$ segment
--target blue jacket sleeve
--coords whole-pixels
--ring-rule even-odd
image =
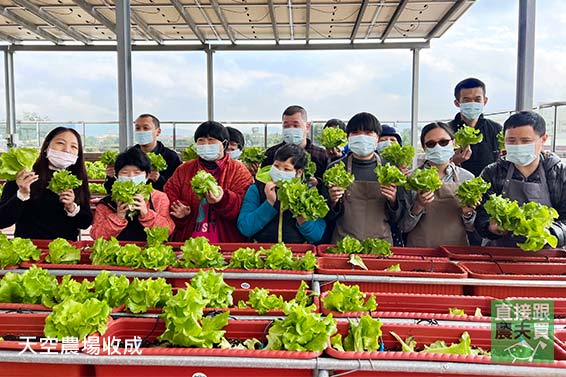
[[[307,221],[300,226],[298,228],[301,234],[306,238],[309,243],[318,243],[322,238],[324,234],[326,227],[326,223],[324,219],[319,219],[315,221]]]
[[[256,185],[252,184],[248,189],[244,197],[237,222],[237,226],[242,235],[247,237],[251,237],[263,229],[274,217],[278,215],[278,210],[270,205],[267,200],[262,203],[260,203],[259,193]]]

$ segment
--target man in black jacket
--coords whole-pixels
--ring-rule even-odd
[[[557,237],[558,241],[557,247],[564,247],[566,243],[566,167],[556,155],[550,152],[544,152],[543,147],[548,137],[546,133],[546,127],[544,119],[536,113],[525,111],[511,116],[504,124],[506,152],[505,160],[501,159],[485,168],[481,175],[483,179],[491,184],[491,189],[484,195],[483,204],[493,194],[501,195],[519,203],[535,202],[552,207],[558,212],[559,216],[554,222],[550,229],[551,234]],[[499,229],[495,221],[490,219],[482,204],[477,209],[475,227],[482,236],[491,240],[489,245],[516,247],[517,242],[522,242],[521,239]]]
[[[481,80],[473,78],[468,78],[457,84],[454,91],[455,100],[454,101],[455,106],[459,107],[460,111],[449,124],[454,132],[465,125],[472,127],[479,130],[483,136],[482,142],[465,148],[461,148],[456,151],[452,161],[456,164],[469,171],[477,177],[486,166],[496,161],[499,155],[499,149],[497,137],[502,128],[500,124],[483,117],[483,110],[488,101],[485,84]]]
[[[262,163],[262,167],[273,164],[275,153],[278,149],[286,143],[295,144],[303,148],[310,154],[312,162],[316,163],[316,169],[315,176],[320,183],[322,176],[330,161],[325,149],[314,145],[311,140],[307,138],[307,136],[311,126],[307,119],[307,111],[301,106],[294,105],[288,107],[284,112],[282,116],[283,125],[283,142],[269,148],[266,152],[266,157]]]
[[[178,154],[173,150],[166,147],[157,139],[161,132],[160,121],[154,115],[148,114],[142,114],[135,120],[135,147],[140,148],[143,152],[147,153],[151,152],[163,156],[167,164],[167,168],[162,171],[152,171],[148,177],[148,182],[151,182],[154,189],[162,191],[164,186],[167,181],[173,174],[176,169],[182,162]],[[107,176],[104,185],[108,193],[111,193],[111,188],[116,179],[113,167],[107,167]]]

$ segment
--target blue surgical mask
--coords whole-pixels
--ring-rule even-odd
[[[284,128],[283,131],[283,139],[285,143],[290,144],[295,144],[297,145],[301,143],[304,139],[305,132],[303,128]]]
[[[466,119],[470,120],[474,120],[476,119],[483,113],[484,107],[483,103],[479,102],[466,102],[460,104],[460,112]]]
[[[383,152],[384,149],[393,144],[392,143],[390,140],[386,140],[377,143],[377,150],[379,153]]]
[[[208,144],[198,145],[197,143],[196,147],[197,155],[203,159],[207,161],[213,161],[217,160],[220,156],[220,145],[218,144]]]
[[[228,153],[232,159],[237,160],[238,160],[242,152],[240,149],[235,149],[237,150],[229,151]]]
[[[140,145],[145,145],[149,144],[153,142],[153,131],[149,130],[151,131],[136,131],[134,135],[135,137],[135,142]]]
[[[118,176],[117,179],[118,182],[132,181],[133,183],[137,185],[138,184],[146,183],[147,179],[145,174],[140,174],[142,175],[130,176]]]
[[[536,152],[535,143],[528,144],[523,144],[515,145],[507,144],[505,145],[506,155],[506,160],[511,162],[520,166],[527,166],[533,162],[536,158]]]
[[[453,146],[450,142],[447,146],[442,146],[439,144],[432,148],[425,148],[425,159],[430,162],[434,164],[440,165],[449,162],[454,154]]]
[[[278,169],[274,166],[271,166],[270,170],[270,174],[272,181],[276,183],[279,181],[288,181],[296,177],[296,172],[290,172],[282,171]]]
[[[350,136],[348,140],[351,151],[355,154],[362,157],[366,157],[375,152],[377,144],[376,138],[372,136],[362,135],[358,135],[354,136]]]

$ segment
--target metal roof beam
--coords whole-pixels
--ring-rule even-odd
[[[425,39],[429,40],[433,38],[436,33],[443,28],[450,19],[466,2],[466,0],[457,0],[454,4],[440,20],[433,28],[426,37]]]
[[[282,51],[315,50],[343,50],[396,49],[401,49],[430,48],[430,41],[424,42],[408,42],[404,43],[400,42],[390,43],[335,43],[331,44],[327,43],[293,44],[263,44],[258,45],[254,44],[238,44],[230,45],[226,44],[216,45],[187,44],[179,45],[172,44],[156,45],[132,45],[132,51],[205,51],[207,48],[215,51]],[[116,51],[116,45],[59,45],[55,46],[41,45],[26,45],[22,45],[0,46],[0,51],[4,51],[9,47],[16,51],[62,51],[87,52]]]
[[[61,42],[57,37],[50,33],[41,29],[40,27],[9,11],[6,7],[0,7],[0,15],[15,23],[19,26],[23,27],[31,31],[37,35],[55,44],[57,44]]]
[[[0,40],[3,40],[13,44],[14,43],[20,42],[21,40],[15,38],[5,33],[1,32],[0,33]]]
[[[306,0],[306,28],[305,35],[306,43],[308,44],[310,41],[310,28],[311,20],[310,21],[311,14],[311,0]]]
[[[351,43],[353,43],[355,39],[360,26],[369,2],[369,0],[363,0],[354,25],[350,38]]]
[[[380,39],[383,42],[388,38],[395,25],[401,14],[405,8],[408,2],[408,0],[402,0],[397,7],[394,12]]]
[[[279,35],[276,21],[274,7],[273,0],[268,0],[269,12],[270,15],[273,32],[274,37],[276,44],[279,44],[280,38],[279,40]]]
[[[235,44],[235,38],[225,17],[221,9],[220,8],[217,0],[210,0],[210,3],[221,22],[223,27],[225,30],[232,44]]]
[[[92,17],[111,31],[116,35],[116,25],[100,13],[89,3],[85,0],[73,0],[78,6],[86,12]]]
[[[72,38],[77,41],[81,42],[85,44],[90,44],[91,40],[82,34],[72,29],[67,25],[48,12],[42,9],[42,8],[27,0],[13,0],[14,3],[24,8],[29,12],[33,14],[37,17],[56,28],[68,36]]]
[[[131,17],[134,22],[142,31],[145,34],[151,39],[159,44],[163,44],[163,38],[161,34],[156,30],[147,24],[143,19],[134,9],[130,9]]]
[[[188,25],[195,35],[200,41],[201,43],[205,44],[206,42],[204,37],[202,33],[198,28],[196,23],[192,17],[185,9],[183,5],[179,0],[170,0],[173,5],[177,11]]]

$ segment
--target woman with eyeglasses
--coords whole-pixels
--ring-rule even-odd
[[[421,135],[421,143],[425,152],[425,162],[420,168],[436,167],[443,185],[434,192],[422,192],[406,191],[404,197],[405,212],[400,225],[402,231],[407,234],[407,247],[437,247],[442,244],[455,245],[469,245],[466,231],[474,231],[475,207],[462,207],[456,195],[456,191],[461,182],[474,178],[473,174],[455,165],[451,160],[454,153],[454,134],[447,124],[440,122],[427,124],[423,129]]]

